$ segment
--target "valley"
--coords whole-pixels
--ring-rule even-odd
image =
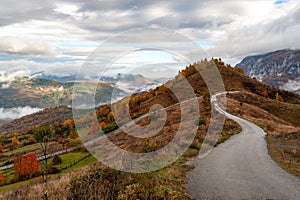
[[[65,0],[37,1],[1,0],[0,15],[0,200],[241,200],[300,200],[300,0],[226,1],[201,0],[197,1],[97,0]]]
[[[49,144],[49,154],[69,149],[71,152],[60,155],[62,163],[53,167],[49,175],[48,185],[49,197],[54,199],[60,196],[84,199],[87,192],[96,196],[111,195],[117,199],[130,194],[138,198],[164,198],[168,196],[178,197],[182,199],[189,199],[191,193],[186,193],[186,174],[198,168],[189,160],[194,160],[202,146],[210,123],[211,109],[213,105],[210,101],[210,95],[203,79],[196,69],[200,64],[209,66],[209,63],[213,63],[217,66],[224,81],[226,91],[239,91],[238,93],[227,93],[227,112],[253,122],[264,130],[267,134],[266,138],[270,155],[288,172],[299,176],[299,145],[297,141],[297,136],[300,131],[299,116],[300,105],[292,102],[300,101],[300,96],[294,93],[285,91],[265,84],[255,79],[247,77],[230,66],[225,64],[221,59],[214,59],[210,61],[203,61],[187,67],[183,70],[172,80],[154,89],[134,94],[116,103],[121,103],[128,98],[130,115],[139,126],[146,126],[150,119],[147,115],[152,105],[158,104],[162,105],[168,116],[164,128],[156,135],[146,139],[138,138],[128,135],[118,127],[112,115],[112,105],[101,105],[96,108],[96,113],[99,125],[105,135],[93,124],[88,123],[92,116],[87,115],[80,119],[85,126],[76,131],[71,109],[66,106],[53,107],[7,123],[0,125],[2,146],[3,145],[0,162],[2,166],[13,164],[16,157],[33,153],[39,157],[43,154],[36,140],[35,136],[40,128],[46,124],[50,125],[51,131],[51,138]],[[174,138],[180,124],[180,107],[176,98],[169,88],[176,87],[184,78],[188,80],[196,95],[200,112],[199,120],[197,122],[198,130],[193,142],[185,153],[173,164],[165,168],[152,173],[136,174],[121,172],[108,168],[96,160],[87,150],[80,138],[86,135],[91,141],[96,138],[107,137],[117,145],[128,151],[143,153],[150,152],[165,146]],[[2,175],[6,181],[0,189],[3,199],[18,199],[27,191],[27,187],[21,187],[25,184],[35,192],[33,196],[28,195],[27,199],[34,199],[42,196],[45,187],[42,183],[43,178],[38,174],[33,178],[17,181],[14,177],[15,170],[11,169],[2,170]],[[227,145],[231,148],[237,148],[233,141],[244,136],[247,130],[227,117],[224,128],[211,154],[215,151],[222,151],[222,147]],[[94,173],[101,173],[105,178],[100,180]],[[78,184],[84,180],[88,180],[88,186]],[[260,137],[260,142],[254,145],[265,143],[264,137]],[[98,187],[100,183],[102,189],[96,192],[92,189]],[[14,136],[18,139],[19,143],[12,143]],[[73,170],[80,169],[81,173],[77,175]],[[266,148],[262,154],[268,157]],[[8,192],[13,188],[18,191]],[[237,135],[232,139],[228,139],[233,135]],[[235,152],[243,154],[243,150]],[[110,183],[115,183],[115,189]],[[256,159],[254,154],[251,159]],[[258,132],[256,127],[253,131]],[[49,163],[53,162],[51,157]],[[115,156],[112,151],[111,156]]]

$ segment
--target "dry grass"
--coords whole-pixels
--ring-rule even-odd
[[[277,101],[273,99],[262,97],[262,96],[247,92],[239,92],[241,93],[229,94],[228,96],[229,98],[234,99],[238,101],[243,104],[248,104],[253,105],[271,114],[277,118],[282,120],[294,126],[300,126],[300,105],[295,104],[291,104]],[[243,108],[239,109],[237,109],[242,111]]]
[[[185,192],[185,175],[190,166],[188,168],[185,163],[188,158],[197,155],[206,133],[209,123],[205,125],[201,125],[198,131],[193,143],[183,156],[170,166],[156,172],[144,174],[134,174],[118,172],[100,165],[87,167],[85,170],[75,171],[60,178],[50,181],[48,185],[49,199],[189,199],[189,197]],[[256,95],[250,95],[247,93],[243,93],[236,96],[232,95],[228,102],[228,108],[229,112],[247,119],[260,125],[269,133],[273,135],[280,135],[284,132],[292,132],[298,129],[293,126],[299,123],[300,112],[295,112],[299,107],[293,107],[288,104],[274,102],[271,100],[262,99]],[[148,152],[163,147],[174,137],[174,133],[178,128],[180,122],[179,118],[180,114],[179,108],[174,107],[171,113],[168,117],[166,125],[159,134],[147,139],[137,139],[121,132],[109,138],[117,145],[126,150],[136,152]],[[223,77],[227,90],[245,89],[256,93],[266,90],[270,91],[272,94],[278,90],[235,72],[231,68],[225,67],[220,67],[220,71]],[[2,196],[2,199],[36,199],[43,197],[46,188],[41,184],[37,184],[22,188],[9,194]],[[142,103],[140,109],[141,113],[147,112],[152,105],[159,104],[165,107],[175,104],[177,100],[169,91],[162,94]],[[199,74],[195,74],[187,78],[198,96],[204,96],[207,91],[205,83]],[[240,127],[233,121],[227,119],[226,124],[219,142],[223,142],[232,135],[240,132]],[[199,102],[201,113],[200,117],[209,122],[210,111],[208,103],[201,99]],[[294,98],[294,94],[283,92],[283,97],[287,99]],[[139,122],[144,125],[149,122],[146,120]]]
[[[26,200],[30,200],[43,199],[44,196],[46,191],[46,187],[44,183],[35,183],[37,184],[33,184],[26,186],[25,186],[15,191],[10,192],[2,195],[0,197],[1,200],[15,200],[19,199]],[[56,178],[48,182],[48,187],[49,199],[66,199],[69,189],[69,184],[71,176],[70,174],[63,176],[59,178]]]
[[[244,101],[241,105],[239,101],[229,98],[227,98],[227,111],[232,114],[236,115],[253,122],[262,128],[268,133],[274,135],[279,135],[283,133],[292,132],[299,130],[299,128],[288,122],[275,116],[268,112],[257,106],[246,103]]]
[[[205,109],[203,100],[199,100],[199,104],[201,109],[201,116],[207,123],[200,126],[193,143],[183,156],[178,159],[175,163],[165,168],[155,172],[143,174],[135,174],[119,172],[105,167],[99,163],[88,167],[83,170],[81,169],[52,180],[48,184],[49,199],[140,199],[190,199],[185,190],[185,174],[192,167],[185,165],[187,159],[197,155],[203,141],[207,129],[209,125],[209,112]],[[129,150],[133,150],[137,152],[147,152],[161,147],[174,137],[174,131],[178,130],[180,113],[179,106],[175,106],[170,109],[171,114],[167,121],[166,125],[159,134],[147,139],[148,142],[143,144],[144,140],[134,140],[129,136],[121,132],[110,139],[123,148]],[[14,199],[41,199],[46,189],[43,184],[34,184],[19,189],[13,192],[1,196],[1,199],[6,199],[10,200]],[[233,120],[226,120],[225,127],[219,140],[219,143],[224,141],[234,134],[240,132],[240,127]],[[148,125],[147,119],[139,121],[139,124]]]
[[[228,99],[228,112],[253,122],[262,128],[267,132],[266,140],[268,145],[268,150],[270,155],[282,168],[286,170],[290,173],[300,177],[300,127],[298,126],[299,122],[299,118],[297,118],[299,106],[291,105],[283,103],[268,99],[261,100],[261,98],[249,93],[238,93],[233,95],[230,94]],[[272,113],[275,113],[276,115],[270,113],[263,109],[265,107],[273,107]],[[286,112],[282,111],[286,108],[290,108]],[[296,109],[292,110],[293,107],[296,107]],[[241,103],[241,99],[243,99],[243,103]],[[233,99],[230,98],[238,99],[238,101]],[[296,119],[291,119],[294,117]]]
[[[300,132],[296,132],[292,133],[289,133],[275,136],[273,135],[268,135],[267,138],[268,149],[270,154],[275,161],[279,163],[282,168],[286,170],[300,178]]]

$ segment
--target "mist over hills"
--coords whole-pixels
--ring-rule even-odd
[[[19,72],[16,72],[11,74],[5,73],[1,73],[0,89],[1,93],[0,100],[0,119],[4,120],[11,119],[15,119],[36,112],[45,108],[63,105],[71,106],[72,102],[72,98],[73,86],[79,81],[90,81],[86,78],[75,77],[77,75],[63,76],[48,75],[43,72],[34,73],[30,76],[18,76]],[[97,87],[97,91],[95,96],[97,106],[111,102],[111,94],[114,93],[115,98],[119,99],[137,92],[147,91],[161,85],[163,80],[150,80],[138,74],[123,74],[119,73],[115,76],[105,76],[100,79]],[[95,76],[92,80],[97,80]]]
[[[53,107],[63,105],[70,106],[72,103],[72,95],[74,82],[59,82],[54,80],[35,78],[22,77],[15,80],[11,82],[5,82],[0,83],[1,92],[0,101],[0,107],[1,119],[15,119],[31,113],[36,112],[44,108]],[[95,96],[97,104],[101,104],[106,103],[110,101],[110,97],[113,91],[116,96],[125,96],[127,93],[117,88],[115,88],[109,83],[102,83],[102,82],[97,85],[97,90]]]
[[[72,95],[73,85],[78,81],[97,80],[98,77],[81,77],[75,74],[63,75],[52,75],[42,71],[31,74],[28,76],[22,76],[27,72],[21,71],[6,73],[1,71],[0,76],[0,88],[1,92],[0,101],[0,111],[2,120],[15,119],[40,110],[44,108],[52,107],[62,105],[72,105]],[[247,76],[254,77],[263,82],[275,87],[293,92],[300,93],[300,50],[295,50],[286,49],[259,55],[249,56],[243,59],[237,66],[243,68]],[[97,92],[98,98],[96,97],[98,105],[109,103],[112,92],[121,98],[131,94],[150,90],[168,81],[168,78],[153,79],[147,78],[139,74],[128,74],[118,73],[111,76],[104,76],[100,77],[100,82]]]
[[[268,98],[269,100],[279,104],[279,102],[275,101],[277,93],[283,98],[283,100],[288,103],[295,100],[299,101],[300,96],[294,93],[282,90],[271,86],[251,78],[247,77],[240,73],[235,71],[230,65],[226,65],[221,61],[217,59],[214,60],[219,70],[225,86],[226,91],[234,91],[238,90],[242,91],[246,91],[259,96],[262,98],[261,92],[268,91]],[[63,120],[67,119],[68,117],[72,117],[70,108],[63,106],[59,106],[61,107],[50,108],[19,119],[17,119],[5,125],[0,126],[3,130],[22,130],[23,127],[34,127],[39,125],[45,121],[32,119],[43,119],[43,116],[50,116],[49,113],[51,113],[51,116],[55,116],[51,122],[60,121],[59,115],[64,115]],[[185,75],[189,83],[192,87],[197,96],[204,96],[208,94],[208,89],[204,80],[199,73],[193,73]],[[158,93],[158,95],[153,97],[141,104],[140,110],[143,110],[143,106],[144,104],[148,106],[154,104],[159,104],[172,105],[176,99],[172,93],[168,89],[167,92]],[[257,104],[257,106],[262,106],[263,109],[267,110],[271,112],[275,111],[279,108],[274,109],[274,108],[268,105],[263,106],[264,105]],[[176,83],[180,81],[179,74],[175,79],[168,82],[164,85],[171,85]],[[280,118],[286,117],[280,113],[282,112],[286,112],[286,110],[282,110],[274,115]],[[105,90],[107,95],[111,95],[112,87],[104,86],[108,88]],[[188,74],[190,70],[191,72],[192,67],[190,67],[185,70]],[[133,95],[134,96],[144,95],[144,92]],[[297,122],[297,116],[293,117]],[[155,89],[151,91],[155,91]],[[61,114],[54,114],[59,113]]]

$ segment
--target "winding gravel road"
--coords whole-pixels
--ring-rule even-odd
[[[288,173],[281,168],[271,158],[268,153],[265,138],[266,133],[261,128],[250,122],[230,114],[221,109],[218,105],[215,96],[212,100],[215,107],[219,112],[224,114],[229,118],[234,120],[241,125],[242,129],[241,133],[230,138],[229,140],[215,148],[204,158],[199,157],[194,160],[196,168],[191,171],[188,175],[187,191],[195,199],[277,199],[300,200],[300,179]]]

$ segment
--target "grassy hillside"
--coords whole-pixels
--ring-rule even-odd
[[[159,104],[166,108],[167,114],[167,120],[164,126],[158,134],[147,139],[133,137],[121,131],[109,137],[115,144],[128,151],[139,153],[151,152],[164,146],[173,139],[175,134],[182,122],[180,120],[180,105],[175,105],[178,101],[172,92],[165,86],[172,87],[181,82],[184,77],[188,80],[198,98],[200,113],[199,120],[192,122],[199,125],[197,133],[192,144],[186,152],[173,164],[165,168],[152,173],[140,174],[135,174],[120,172],[106,167],[99,163],[94,164],[78,171],[72,172],[65,175],[58,179],[54,179],[48,183],[49,199],[56,199],[60,198],[71,199],[100,199],[104,197],[116,199],[187,199],[191,198],[185,192],[185,173],[193,166],[187,165],[186,161],[190,158],[197,155],[205,137],[210,121],[210,96],[204,80],[194,69],[197,64],[188,67],[184,70],[173,80],[169,82],[164,86],[159,87],[151,91],[132,95],[129,100],[130,113],[133,119],[149,111],[152,105]],[[212,60],[218,67],[225,84],[226,90],[233,91],[238,90],[242,92],[232,95],[228,95],[228,110],[232,113],[248,119],[256,123],[261,126],[267,131],[275,130],[277,125],[281,125],[281,130],[296,130],[299,126],[298,122],[299,106],[288,102],[300,100],[298,95],[275,88],[262,83],[254,79],[249,78],[225,64],[220,60]],[[44,185],[38,183],[29,187],[21,188],[16,192],[4,195],[2,199],[22,199],[29,190],[33,192],[32,195],[28,195],[26,199],[34,199],[43,197],[45,189]],[[97,107],[97,117],[100,123],[104,123],[106,127],[114,124],[114,118],[111,116],[112,110],[110,105]],[[219,139],[218,144],[228,139],[231,135],[239,133],[241,129],[236,123],[231,120],[226,120],[225,126]],[[150,119],[147,117],[136,122],[141,126],[149,124]],[[88,134],[91,125],[87,123],[87,128],[78,134]],[[277,134],[280,138],[284,133],[279,131]],[[291,143],[293,148],[299,143]],[[289,110],[287,114],[284,113],[285,108]],[[90,116],[86,116],[83,120],[88,120]],[[295,140],[294,135],[289,138]],[[279,95],[282,99],[277,99]],[[281,150],[275,146],[276,150]],[[33,114],[32,118],[37,114]]]

